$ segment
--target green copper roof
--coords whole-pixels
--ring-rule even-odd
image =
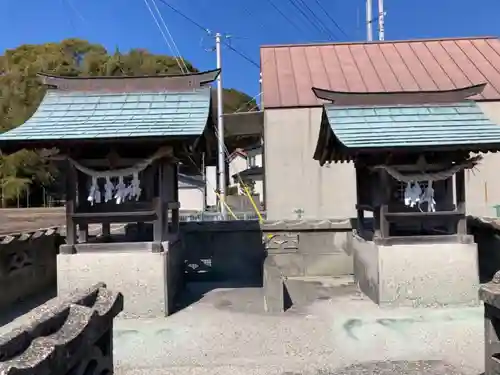
[[[500,127],[487,118],[476,103],[472,101],[459,103],[447,104],[405,105],[393,106],[337,106],[330,104],[324,105],[326,117],[336,138],[347,148],[379,148],[466,145],[500,143]]]
[[[127,137],[154,137],[201,136],[209,120],[210,104],[210,86],[189,91],[175,92],[129,93],[83,92],[55,90],[48,91],[34,115],[22,125],[0,135],[0,141],[70,140]]]

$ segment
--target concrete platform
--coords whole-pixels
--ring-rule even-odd
[[[354,273],[362,291],[377,304],[388,306],[411,306],[415,307],[436,306],[473,306],[478,305],[479,272],[477,243],[443,243],[401,244],[389,246],[376,245],[373,241],[367,241],[358,236],[354,236],[353,241]]]

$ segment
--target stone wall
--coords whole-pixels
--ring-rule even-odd
[[[108,290],[103,283],[94,286],[82,293],[74,294],[65,299],[57,298],[33,310],[27,318],[29,322],[0,337],[0,374],[18,374],[35,375],[50,374],[54,375],[77,374],[113,374],[113,318],[123,309],[123,296],[119,293],[114,293]]]
[[[378,247],[371,241],[367,241],[356,232],[358,231],[353,231],[353,246],[355,249],[353,256],[354,272],[355,279],[363,293],[369,297],[373,301],[378,304],[380,303],[379,286],[380,280],[379,282],[378,253]]]
[[[349,219],[343,220],[304,220],[267,222],[262,225],[264,247],[268,257],[272,257],[285,276],[340,276],[352,274],[353,270],[352,249],[352,225]]]
[[[56,288],[57,273],[56,268],[56,258],[59,246],[62,242],[62,238],[55,227],[31,232],[0,236],[0,309],[9,307],[16,302],[41,293],[45,293]]]
[[[177,311],[176,302],[176,297],[183,287],[185,282],[185,272],[184,263],[185,265],[184,253],[181,239],[180,238],[172,239],[168,242],[168,247],[165,252],[165,291],[167,296],[166,299],[166,315],[170,315]]]
[[[181,234],[187,268],[187,281],[216,281],[237,280],[248,283],[261,282],[262,278],[262,266],[265,256],[261,229],[259,223],[255,221],[229,221],[225,222],[190,222],[181,224]]]
[[[280,313],[286,311],[291,303],[289,299],[288,293],[285,281],[286,281],[286,277],[277,265],[272,257],[267,257],[264,263],[263,281],[264,303],[265,311],[269,313]]]
[[[478,246],[478,258],[480,282],[482,283],[489,282],[495,274],[500,268],[500,221],[497,219],[493,219],[473,217],[468,217],[468,225],[469,233],[474,236],[474,240]]]
[[[263,259],[270,256],[286,276],[318,276],[322,275],[335,276],[350,274],[353,269],[351,253],[351,220],[291,220],[289,221],[267,221],[261,224],[254,221],[198,222],[182,223],[181,228],[182,240],[188,266],[191,270],[188,279],[211,279],[226,280],[230,279],[251,280],[262,280]]]
[[[500,272],[497,272],[491,281],[481,286],[479,293],[479,297],[484,303],[485,351],[485,375],[494,375],[500,373],[500,364],[499,360],[500,350]]]

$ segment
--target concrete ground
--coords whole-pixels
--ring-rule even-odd
[[[482,373],[484,364],[483,307],[465,308],[415,309],[408,308],[382,309],[360,294],[352,284],[327,283],[318,289],[319,300],[300,307],[293,307],[284,314],[268,315],[263,314],[262,293],[259,288],[221,288],[208,284],[192,284],[187,300],[209,290],[201,299],[168,318],[141,320],[119,318],[115,320],[114,335],[115,375],[217,375],[221,374],[280,375],[309,375],[372,374],[391,375],[395,374],[476,375]],[[0,334],[22,323],[26,316],[0,327]],[[326,297],[325,289],[332,285],[336,288]]]
[[[384,374],[479,374],[483,371],[484,351],[482,307],[468,308],[414,309],[408,308],[382,309],[360,294],[353,285],[343,285],[327,300],[325,296],[309,305],[288,310],[284,315],[263,315],[261,290],[256,288],[216,289],[209,292],[199,301],[168,318],[151,320],[135,320],[117,319],[115,327],[115,351],[116,373],[120,375],[161,374],[191,375],[240,374],[271,375]],[[193,294],[197,294],[200,288],[193,287]]]
[[[477,375],[482,373],[484,365],[483,307],[422,309],[402,308],[382,309],[358,292],[354,284],[314,280],[322,284],[316,288],[319,299],[291,309],[282,314],[268,315],[263,314],[263,296],[260,288],[226,288],[205,283],[191,284],[185,301],[198,300],[170,317],[147,320],[116,318],[114,330],[115,375],[217,375],[221,374],[280,375],[308,375],[373,374],[390,375],[394,374]],[[0,329],[0,335],[22,323],[28,315],[12,321],[13,316],[2,317],[4,325]]]

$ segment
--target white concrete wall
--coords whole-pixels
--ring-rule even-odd
[[[202,188],[196,187],[179,187],[179,198],[180,206],[181,210],[195,210],[200,211],[204,209],[204,192]]]
[[[260,202],[263,203],[264,197],[264,184],[262,180],[259,180],[255,181],[254,189],[254,193],[259,196]]]
[[[206,185],[206,202],[207,206],[215,206],[217,203],[217,197],[214,190],[215,189],[217,185],[217,181],[216,168],[215,166],[208,166],[210,167],[206,167],[205,171]]]
[[[235,185],[239,182],[238,178],[233,178],[232,176],[237,173],[239,173],[247,169],[247,159],[239,155],[238,155],[234,157],[234,158],[229,164],[229,176],[228,181],[230,185]]]
[[[338,218],[355,216],[355,207],[356,193],[355,176],[353,164],[332,164],[328,166],[320,167],[318,162],[312,159],[317,141],[321,120],[322,108],[301,108],[299,109],[273,109],[265,111],[264,145],[265,149],[266,195],[265,197],[268,219],[294,219],[297,215],[293,210],[302,209],[304,218]]]
[[[262,153],[260,153],[255,156],[256,160],[256,166],[261,167],[263,166],[262,159]]]

